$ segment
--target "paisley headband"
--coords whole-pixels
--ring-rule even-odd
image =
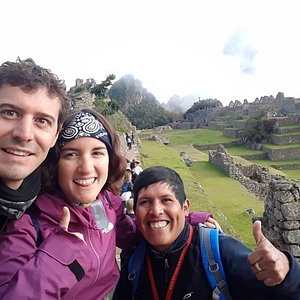
[[[73,140],[82,137],[93,137],[98,139],[102,141],[106,146],[108,150],[112,150],[112,147],[109,135],[103,125],[95,116],[90,113],[86,112],[80,112],[75,115],[72,121],[67,125],[62,130],[59,135],[58,142],[58,148],[61,149],[64,145]]]

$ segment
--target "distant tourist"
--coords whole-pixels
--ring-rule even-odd
[[[132,144],[135,144],[135,136],[133,131],[132,130],[131,135]]]
[[[133,196],[132,193],[133,186],[132,179],[132,173],[130,169],[126,169],[123,179],[123,182],[120,189],[120,193],[124,206],[125,211],[126,209],[126,204],[129,199]]]
[[[125,137],[127,145],[128,150],[131,150],[132,146],[132,140],[129,134],[126,132],[125,135]]]
[[[133,219],[135,218],[134,207],[134,203],[133,198],[129,198],[127,202],[126,203],[126,215],[127,215]]]
[[[135,179],[143,170],[141,166],[139,165],[140,163],[134,159],[133,159],[130,164],[130,168],[132,173],[132,181],[134,184]]]

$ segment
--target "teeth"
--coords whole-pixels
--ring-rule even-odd
[[[13,154],[19,156],[29,156],[30,154],[26,152],[13,150],[6,150],[7,153]]]
[[[92,184],[95,180],[95,178],[91,178],[87,179],[80,179],[74,180],[75,183],[80,185],[83,186],[87,186]]]
[[[151,228],[155,229],[159,229],[164,227],[167,226],[168,222],[167,224],[167,221],[160,221],[158,222],[154,222],[150,223]]]

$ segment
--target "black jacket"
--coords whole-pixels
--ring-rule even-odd
[[[220,249],[222,261],[230,292],[232,299],[241,300],[274,300],[278,299],[293,300],[300,300],[300,265],[291,255],[287,253],[290,263],[290,271],[285,279],[281,284],[274,287],[268,287],[256,279],[251,270],[247,261],[247,256],[251,251],[240,242],[232,237],[224,235],[220,237]],[[198,227],[195,227],[193,238],[182,265],[172,296],[173,300],[190,299],[212,300],[212,291],[203,268],[201,254],[199,244],[199,238]],[[186,241],[189,229],[186,226],[182,233],[168,252],[163,255],[152,250],[150,246],[146,244],[146,253],[151,258],[153,269],[154,278],[160,299],[165,299],[166,291],[175,266]],[[131,284],[128,279],[128,261],[122,266],[121,277],[115,292],[114,300],[138,299],[143,300],[153,299],[152,291],[145,261],[144,262],[142,269],[136,295],[132,299],[132,289]]]

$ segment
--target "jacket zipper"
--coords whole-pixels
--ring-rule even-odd
[[[88,229],[87,232],[87,233],[90,245],[97,259],[98,264],[97,269],[97,273],[93,282],[93,285],[97,280],[99,275],[100,269],[100,259],[98,254],[95,249],[93,245],[89,231]]]

